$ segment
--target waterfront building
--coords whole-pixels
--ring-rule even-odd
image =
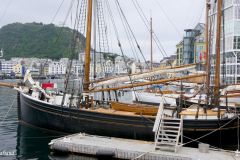
[[[103,63],[104,61],[104,54],[102,53],[96,52],[95,56],[96,58],[96,63],[101,63],[99,62]],[[85,52],[81,52],[80,54],[79,52],[79,57],[78,58],[81,63],[83,63],[85,59]],[[91,63],[94,63],[94,53],[92,50],[90,54],[91,59]]]
[[[178,66],[182,65],[183,61],[183,40],[181,41],[176,45],[177,51],[176,50],[177,58],[176,56],[177,60],[177,64]]]
[[[177,55],[172,55],[168,57],[164,57],[160,62],[160,64],[159,68],[163,69],[164,68],[169,67],[173,67],[177,65]]]
[[[15,75],[15,76],[20,77],[22,76],[22,70],[23,72],[22,67],[23,66],[19,63],[17,63],[13,65],[13,71]]]
[[[50,62],[48,68],[49,66],[48,70],[48,74],[51,75],[64,75],[66,72],[68,61],[67,59],[60,59],[60,61],[54,61]]]
[[[2,48],[0,51],[0,58],[4,57],[3,56],[3,54],[4,52]]]
[[[222,24],[221,49],[221,83],[224,84],[224,83],[229,84],[240,83],[240,0],[227,0],[223,1],[223,16],[224,16]],[[214,60],[215,52],[216,48],[215,47],[216,31],[213,31],[212,39],[211,40],[213,44],[213,46],[210,51],[213,56],[211,60],[211,65],[212,63],[211,70],[211,82],[213,82],[214,78]],[[216,6],[215,1],[212,0],[211,4],[212,4],[209,17],[214,20],[213,23],[216,23]]]
[[[7,61],[4,59],[2,59],[1,62],[1,73],[4,74],[11,75],[13,72],[13,68],[14,64],[13,61],[9,60]]]
[[[205,61],[204,56],[205,58],[205,41],[204,37],[205,33],[205,25],[202,23],[198,23],[195,27],[194,29],[186,29],[185,31],[185,35],[181,41],[176,45],[176,50],[177,60],[176,64],[179,65],[195,63],[201,62]]]

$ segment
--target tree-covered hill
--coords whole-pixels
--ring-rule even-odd
[[[58,59],[64,57],[70,57],[70,50],[72,42],[73,36],[73,30],[69,28],[65,27],[59,27],[52,24],[45,25],[41,23],[28,23],[24,24],[20,23],[12,23],[14,24],[9,24],[0,28],[0,49],[4,49],[4,58],[9,59],[12,57],[28,57],[45,58]],[[85,44],[85,37],[80,34],[78,36],[80,40],[77,47],[78,47],[80,51],[83,51]]]

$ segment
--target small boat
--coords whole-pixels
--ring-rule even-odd
[[[139,115],[150,115],[154,116],[156,115],[158,111],[158,107],[156,106],[140,104],[133,103],[135,104],[124,103],[112,101],[110,103],[111,108],[117,111],[122,111],[133,112]]]

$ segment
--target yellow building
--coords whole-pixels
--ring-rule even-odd
[[[15,76],[20,77],[22,76],[22,65],[18,63],[14,65],[13,66],[13,71],[15,74]]]
[[[205,53],[205,25],[202,23],[198,23],[194,29],[186,29],[185,31],[185,35],[181,41],[176,45],[177,65],[189,64],[193,63],[204,62],[206,58]]]
[[[178,66],[182,65],[183,61],[183,41],[182,41],[176,45],[177,50],[176,55],[177,53],[177,60],[176,65]]]
[[[49,66],[47,65],[46,64],[43,68],[43,75],[46,75],[44,76],[49,75]]]

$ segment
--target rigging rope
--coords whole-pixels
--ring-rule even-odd
[[[100,61],[101,71],[102,71],[101,76],[105,76],[106,78],[106,64],[104,63],[102,63],[102,59],[101,57],[105,54],[109,53],[109,49],[108,36],[106,23],[104,15],[104,11],[103,6],[101,1],[98,1],[97,4],[97,14],[98,30],[98,44],[100,57]]]
[[[180,37],[183,35],[181,33],[174,23],[170,18],[166,12],[160,4],[161,3],[157,0],[155,0],[155,1],[161,10],[168,20],[173,27]]]
[[[62,0],[56,12],[51,21],[51,23],[53,23],[55,19],[61,8],[65,0]]]
[[[3,12],[3,13],[0,18],[0,24],[1,22],[4,18],[13,0],[9,0],[9,1],[6,7]]]
[[[16,101],[17,97],[15,95],[15,97],[12,102],[12,103],[9,108],[5,115],[3,117],[0,122],[0,125],[2,125],[9,113],[13,107]]]
[[[147,62],[145,57],[136,38],[131,27],[130,26],[126,17],[118,1],[117,2],[118,8],[120,12],[119,14],[123,16],[122,17],[124,20],[126,28],[127,28],[130,35],[129,34],[130,38],[132,36],[140,53],[145,63]],[[135,50],[135,47],[134,48]]]
[[[118,32],[115,21],[114,21],[111,9],[108,1],[106,1],[107,3],[108,12],[110,16],[110,18],[112,22],[114,29],[116,37],[117,37],[118,45],[120,49],[126,68],[127,66],[126,56],[124,55],[122,47],[120,41]],[[131,83],[132,86],[133,84],[133,83],[130,73],[129,74],[129,69],[127,68],[128,75]],[[115,1],[116,5],[120,4],[118,2],[118,0]],[[135,88],[133,87],[134,95],[135,93]]]
[[[63,107],[65,100],[66,95],[67,93],[67,89],[69,84],[69,80],[71,72],[73,61],[73,56],[75,55],[76,49],[76,45],[78,38],[78,31],[76,30],[79,26],[78,15],[79,14],[81,13],[76,12],[76,15],[74,25],[74,29],[73,34],[71,47],[70,62],[68,64],[66,71],[65,81],[64,92],[61,104],[62,108]],[[79,8],[79,0],[77,0],[77,11]],[[73,96],[73,95],[72,93],[71,96],[71,100]],[[72,5],[74,1],[75,0],[72,0]]]
[[[137,1],[138,0],[132,0],[133,4],[137,11],[140,17],[148,31],[150,32],[151,28],[150,30],[149,22],[144,13],[141,7]],[[152,32],[153,34],[153,39],[157,46],[157,47],[162,55],[164,56],[162,57],[167,57],[167,54],[160,41],[154,31]]]

